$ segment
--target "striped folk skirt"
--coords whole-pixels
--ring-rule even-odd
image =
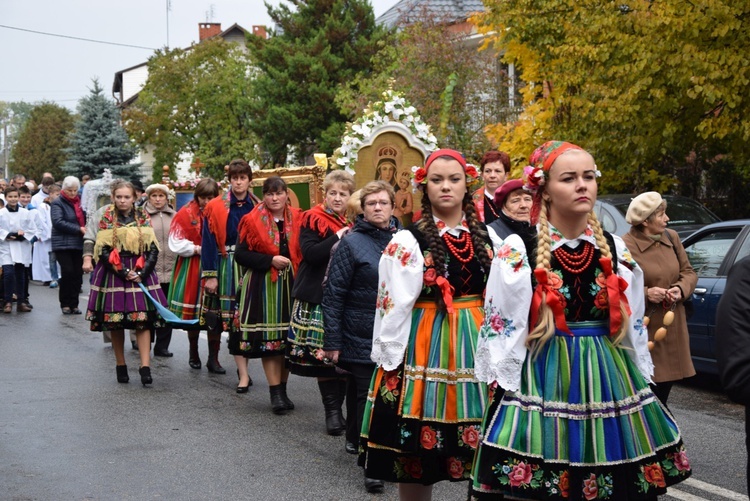
[[[248,358],[257,358],[265,356],[285,355],[287,348],[286,340],[289,327],[292,301],[291,292],[294,281],[293,272],[279,272],[277,281],[272,281],[270,271],[248,270],[243,279],[238,298],[240,339],[239,340],[239,351]]]
[[[391,372],[379,367],[373,376],[365,409],[360,443],[365,451],[360,454],[360,464],[365,467],[365,476],[393,482],[417,483],[429,485],[442,480],[459,481],[468,480],[479,438],[480,424],[488,398],[486,386],[474,377],[474,357],[479,328],[484,316],[482,299],[476,296],[454,299],[455,312],[451,314],[438,310],[434,301],[418,301],[413,311],[411,332],[403,364]]]
[[[571,324],[572,336],[559,331],[548,341],[535,359],[529,354],[524,362],[520,390],[496,396],[483,422],[483,438],[472,473],[472,499],[497,499],[499,494],[525,499],[587,500],[596,499],[621,500],[655,499],[666,492],[666,487],[686,479],[691,472],[677,426],[671,414],[661,405],[627,352],[611,342],[607,325]]]
[[[177,256],[171,279],[171,283],[167,300],[169,309],[179,317],[184,320],[193,320],[199,318],[201,303],[202,290],[201,281],[201,263],[199,254],[194,256],[186,257]]]
[[[90,293],[85,320],[91,321],[91,331],[114,331],[126,329],[145,330],[165,325],[161,317],[144,294],[137,283],[121,279],[117,274],[113,273],[103,261],[99,260],[94,268],[91,279]],[[162,304],[166,306],[166,298],[158,281],[156,273],[152,272],[143,282],[151,295]],[[138,257],[121,256],[123,268],[134,269]]]
[[[235,319],[236,301],[236,292],[239,287],[239,282],[245,270],[241,266],[235,263],[233,251],[228,251],[227,257],[219,256],[219,263],[217,273],[218,289],[216,294],[203,293],[199,324],[200,328],[219,332],[232,330]]]
[[[288,334],[288,347],[287,358],[289,363],[290,371],[296,375],[308,377],[339,377],[336,368],[331,364],[323,361],[324,326],[322,308],[320,304],[310,303],[305,301],[295,300],[293,305],[290,326]]]

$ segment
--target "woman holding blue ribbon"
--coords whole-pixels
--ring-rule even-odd
[[[537,226],[536,252],[529,256],[519,235],[509,235],[496,252],[488,282],[485,301],[485,318],[477,348],[476,374],[482,380],[505,391],[497,391],[483,421],[482,438],[472,469],[472,499],[498,499],[502,494],[514,499],[617,500],[656,499],[666,488],[687,478],[691,472],[677,424],[649,387],[654,367],[647,347],[648,335],[642,321],[644,311],[643,274],[620,238],[604,233],[593,211],[599,172],[590,154],[574,144],[551,140],[535,150],[525,171],[525,188],[535,194],[530,221]]]
[[[492,259],[492,245],[487,229],[477,216],[470,189],[478,180],[478,172],[455,150],[441,149],[430,155],[423,168],[414,168],[414,184],[423,192],[421,218],[405,230],[397,232],[385,249],[379,263],[378,290],[371,357],[378,367],[371,383],[362,425],[360,462],[367,478],[399,483],[400,499],[422,500],[431,499],[431,485],[439,481],[459,481],[468,480],[475,449],[478,443],[480,424],[487,398],[487,387],[474,376],[474,351],[483,315],[483,294]]]

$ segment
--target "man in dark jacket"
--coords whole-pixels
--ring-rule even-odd
[[[726,287],[717,308],[716,333],[717,358],[722,385],[731,399],[745,406],[746,446],[750,452],[750,257],[746,257],[734,265],[728,274]],[[747,470],[748,491],[750,492],[750,462],[749,460]]]

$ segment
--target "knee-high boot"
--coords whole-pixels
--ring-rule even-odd
[[[318,383],[325,412],[325,421],[327,433],[333,436],[340,436],[345,430],[345,426],[342,426],[343,418],[341,415],[341,402],[339,390],[339,383],[337,379],[320,381]]]
[[[191,368],[200,370],[202,365],[200,360],[198,346],[199,336],[197,333],[195,335],[191,334],[188,334],[189,342],[189,365]]]
[[[219,340],[211,340],[208,342],[209,350],[208,359],[206,365],[207,370],[212,373],[221,374],[225,374],[226,370],[220,365],[218,358],[218,354],[221,341]]]
[[[349,416],[344,417],[343,410],[342,410],[346,398],[347,390],[347,382],[346,377],[339,377],[338,381],[339,397],[339,412],[338,414],[340,422],[340,427],[346,431],[346,426],[347,420]]]

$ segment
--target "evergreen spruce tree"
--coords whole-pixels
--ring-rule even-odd
[[[268,13],[279,29],[267,39],[251,35],[249,45],[253,60],[260,71],[253,84],[254,108],[250,126],[261,140],[261,145],[270,155],[272,165],[286,163],[288,150],[294,152],[299,162],[315,151],[331,154],[338,145],[347,120],[352,118],[342,114],[334,101],[341,84],[372,70],[371,58],[377,52],[389,35],[385,28],[376,25],[372,8],[369,0],[288,0],[296,6],[296,12],[283,3],[277,9],[266,3]]]
[[[131,180],[140,179],[139,168],[143,163],[130,163],[137,153],[137,148],[131,142],[125,131],[120,124],[120,112],[112,101],[106,98],[100,85],[98,79],[94,79],[90,94],[79,101],[77,108],[79,117],[75,125],[75,129],[70,139],[70,146],[66,149],[68,159],[62,168],[65,175],[81,176],[87,174],[94,178],[100,178],[105,168],[110,169],[113,177]]]

